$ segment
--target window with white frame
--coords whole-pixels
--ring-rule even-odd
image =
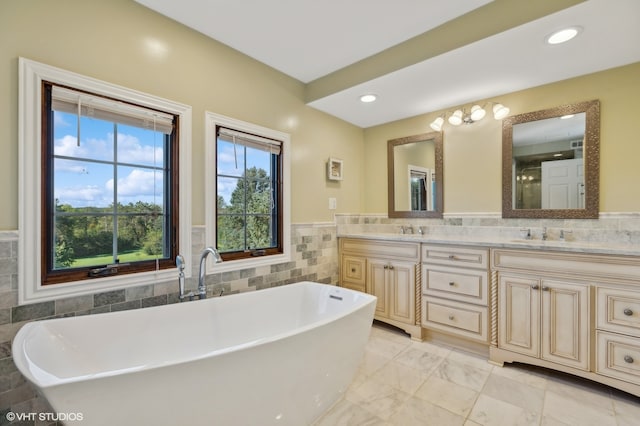
[[[175,257],[179,254],[190,258],[190,215],[186,202],[189,198],[188,175],[189,143],[190,107],[20,58],[21,173],[19,278],[21,303],[87,293],[152,282],[175,273]]]
[[[214,267],[219,271],[288,261],[290,257],[289,182],[289,136],[281,132],[211,113],[207,113],[206,139],[207,143],[207,242],[218,250],[225,262]]]

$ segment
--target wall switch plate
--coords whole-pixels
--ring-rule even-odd
[[[335,210],[337,207],[337,199],[332,197],[330,197],[329,200],[329,209],[331,210]]]

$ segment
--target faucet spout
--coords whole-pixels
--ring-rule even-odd
[[[206,298],[206,260],[209,254],[210,254],[214,257],[215,263],[221,263],[222,259],[219,253],[215,248],[211,247],[206,247],[203,251],[200,257],[199,273],[198,290],[198,295],[200,299]]]

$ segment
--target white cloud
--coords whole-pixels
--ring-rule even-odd
[[[137,137],[120,133],[118,135],[118,148],[120,160],[128,163],[141,164],[163,164],[164,159],[163,154],[162,141],[158,141],[159,147],[155,147],[148,145],[141,145]]]
[[[129,197],[153,196],[155,194],[162,197],[163,191],[163,174],[160,172],[147,171],[147,170],[134,169],[128,176],[118,179],[117,187],[118,191],[118,196]],[[114,183],[114,179],[110,179],[105,183],[105,188],[109,191],[113,191]]]
[[[112,197],[105,197],[105,190],[96,186],[76,186],[74,187],[56,188],[54,196],[64,204],[69,204],[76,207],[89,206],[93,206],[100,207],[109,205],[112,201]]]

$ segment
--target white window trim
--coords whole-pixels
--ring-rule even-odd
[[[217,137],[216,127],[221,126],[240,131],[282,141],[283,145],[283,205],[282,209],[283,223],[282,237],[283,253],[278,255],[228,261],[213,265],[213,262],[207,262],[207,273],[225,272],[270,265],[291,261],[291,248],[290,189],[291,182],[290,163],[290,135],[285,133],[211,112],[205,111],[205,206],[205,230],[206,246],[216,246],[216,223],[217,195],[216,191],[217,167],[210,167],[216,164]]]
[[[42,286],[40,265],[41,241],[40,219],[42,210],[41,201],[41,89],[43,80],[131,102],[142,106],[162,110],[180,117],[179,135],[180,189],[179,209],[180,247],[187,266],[191,264],[191,144],[192,112],[189,106],[95,79],[23,58],[19,58],[19,123],[18,127],[19,149],[19,217],[18,266],[18,303],[23,304],[53,300],[60,298],[91,294],[123,288],[156,283],[176,278],[178,273],[175,268],[146,272]],[[189,277],[192,271],[188,267],[185,272]]]

